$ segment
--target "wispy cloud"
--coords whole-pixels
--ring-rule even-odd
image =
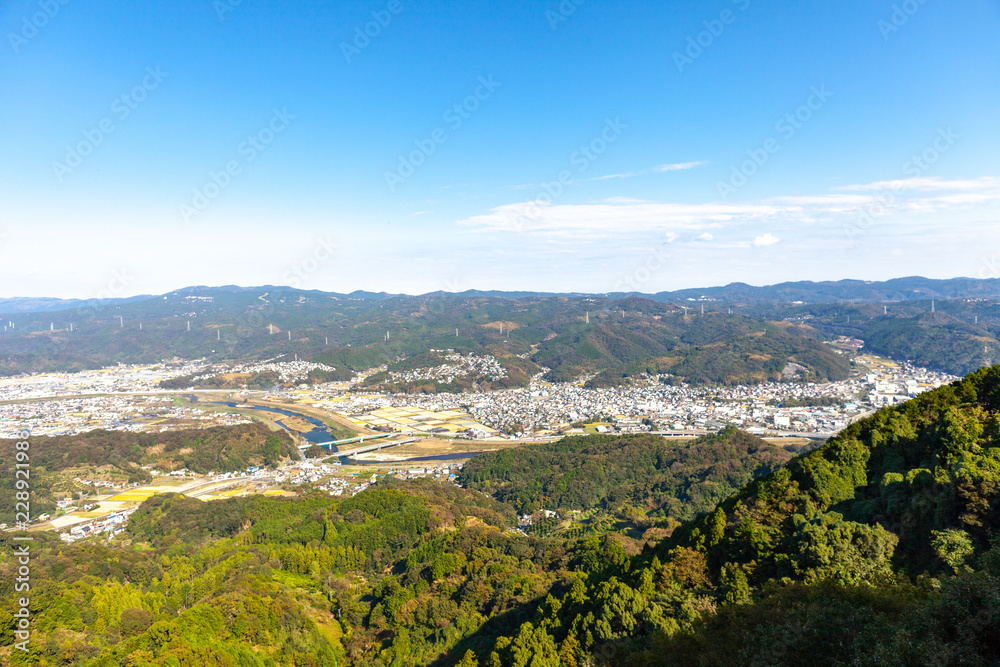
[[[809,207],[818,212],[835,215],[877,206],[889,212],[931,212],[966,206],[987,204],[1000,202],[1000,178],[992,177],[958,180],[946,180],[935,177],[920,177],[908,179],[879,181],[870,183],[842,186],[833,189],[844,193],[801,196],[777,197],[765,201],[781,206],[794,206]]]
[[[549,235],[568,234],[583,234],[594,237],[619,235],[623,233],[657,231],[702,230],[741,220],[773,218],[782,212],[780,208],[764,204],[729,204],[725,203],[689,204],[653,202],[616,199],[581,205],[556,205],[542,201],[510,204],[494,208],[490,212],[459,221],[459,225],[474,231],[507,232],[535,232]]]
[[[755,238],[752,244],[756,247],[765,247],[774,245],[780,242],[779,238],[770,233],[766,233]]]
[[[664,164],[646,169],[630,172],[616,174],[612,174],[581,180],[588,181],[597,181],[615,179],[624,179],[646,174],[688,170],[708,164],[707,160],[681,163]]]
[[[879,181],[867,184],[861,184],[842,186],[833,189],[844,191],[881,191],[885,190],[934,192],[941,191],[987,191],[1000,189],[1000,178],[994,177],[983,177],[975,179],[953,180],[945,180],[938,177],[916,177],[916,178]]]
[[[533,233],[553,237],[562,235],[579,240],[614,237],[629,233],[698,231],[703,233],[697,240],[708,241],[707,231],[768,222],[767,227],[775,229],[782,225],[818,224],[847,216],[856,216],[857,212],[886,199],[885,192],[894,193],[885,206],[889,214],[938,212],[986,205],[992,215],[1000,203],[1000,178],[985,177],[974,179],[949,181],[935,178],[922,178],[837,187],[832,192],[810,195],[775,197],[757,201],[739,202],[676,203],[625,198],[613,198],[585,204],[556,204],[543,201],[526,201],[499,206],[487,212],[457,222],[458,226],[471,231]],[[755,239],[754,245],[760,247],[776,243],[778,238],[765,234]]]

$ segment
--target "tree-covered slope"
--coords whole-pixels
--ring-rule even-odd
[[[252,465],[273,467],[283,459],[298,458],[298,453],[290,436],[283,431],[271,431],[261,423],[148,433],[96,430],[80,434],[33,438],[31,442],[30,459],[32,466],[31,480],[33,516],[54,511],[56,493],[71,498],[76,494],[93,494],[93,487],[72,481],[75,477],[113,481],[121,484],[151,482],[153,477],[141,466],[149,466],[165,471],[186,468],[197,473],[241,471]],[[16,486],[16,440],[0,439],[0,522],[13,523]]]
[[[1000,516],[1000,367],[994,367],[853,425],[819,450],[798,457],[781,470],[754,480],[715,509],[681,527],[660,544],[630,558],[595,536],[576,546],[575,569],[582,579],[567,592],[547,603],[517,634],[497,639],[482,664],[515,665],[525,643],[555,656],[542,664],[717,665],[739,664],[898,665],[993,665],[1000,659],[1000,591],[1000,547],[995,538]]]
[[[466,464],[458,480],[463,486],[486,492],[526,514],[540,509],[585,510],[597,508],[614,511],[630,505],[652,516],[686,520],[710,509],[758,475],[773,471],[793,457],[788,451],[730,427],[716,435],[707,435],[692,441],[671,441],[656,435],[568,437],[551,444],[539,444],[481,454]]]
[[[134,515],[125,540],[106,546],[86,542],[68,546],[40,534],[32,549],[32,654],[0,653],[15,665],[326,665],[420,665],[478,667],[809,665],[994,665],[1000,663],[1000,416],[1000,367],[993,367],[854,424],[826,445],[750,482],[713,509],[685,523],[663,540],[642,549],[613,530],[577,539],[524,537],[511,531],[515,508],[476,491],[431,483],[381,485],[349,499],[310,493],[296,499],[250,498],[203,503],[174,496],[149,499]],[[574,469],[598,470],[586,459],[605,446],[609,463],[631,446],[641,468],[653,460],[639,446],[605,439],[572,465],[542,475],[545,457],[560,453],[559,446],[537,451],[539,485],[556,484]],[[0,549],[0,590],[10,602],[17,564],[10,548]],[[515,486],[533,479],[494,457],[495,477]],[[10,642],[15,621],[10,603],[0,615],[0,637]],[[584,486],[584,499],[613,497],[614,486]],[[571,441],[562,443],[568,461],[588,448]]]

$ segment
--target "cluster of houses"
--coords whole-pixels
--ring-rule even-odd
[[[438,380],[444,383],[450,383],[457,377],[471,376],[488,378],[493,382],[506,376],[506,371],[497,359],[491,355],[475,355],[471,353],[464,355],[452,353],[445,355],[444,359],[450,363],[432,367],[422,368],[399,372],[389,372],[390,379],[395,382],[404,382]]]
[[[65,542],[70,543],[96,535],[102,535],[110,538],[118,535],[123,532],[131,515],[138,507],[131,507],[114,512],[104,517],[72,526],[68,531],[60,533],[60,538]]]
[[[825,383],[777,382],[731,387],[699,387],[665,384],[662,377],[650,377],[645,383],[604,389],[586,389],[581,382],[549,384],[536,375],[528,388],[476,393],[413,395],[391,394],[341,394],[334,403],[346,414],[380,413],[388,408],[433,411],[467,410],[472,419],[486,427],[464,426],[461,434],[474,439],[494,437],[497,430],[516,438],[572,431],[573,424],[600,419],[611,424],[610,430],[636,434],[657,428],[678,431],[712,429],[731,423],[755,432],[802,432],[826,435],[840,430],[858,416],[888,404],[895,403],[956,380],[950,375],[905,364],[886,363],[882,360],[861,358],[860,363],[869,363],[868,374],[842,381]],[[807,407],[787,407],[785,403]]]
[[[200,380],[208,379],[227,374],[244,374],[255,375],[268,372],[274,373],[282,383],[297,383],[305,381],[313,369],[332,373],[337,368],[320,363],[303,361],[296,358],[294,361],[279,362],[271,360],[251,363],[231,365],[214,365],[205,372],[192,377],[192,382]]]
[[[25,403],[0,404],[0,437],[14,437],[17,431],[27,428],[35,435],[73,435],[100,429],[139,432],[156,432],[184,427],[185,423],[201,427],[250,423],[250,419],[242,415],[207,411],[176,405],[168,398],[140,396],[105,396],[34,401]]]

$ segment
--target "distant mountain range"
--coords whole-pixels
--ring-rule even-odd
[[[662,302],[694,300],[711,300],[738,303],[800,302],[815,304],[852,302],[859,303],[887,303],[936,299],[979,298],[1000,297],[1000,279],[975,279],[971,278],[931,279],[915,276],[883,281],[846,280],[818,282],[806,281],[788,282],[767,286],[755,286],[744,283],[733,283],[723,286],[666,291],[653,294],[635,292],[598,294],[582,292],[565,292],[561,293],[526,291],[472,290],[456,293],[438,291],[418,296],[425,297],[457,296],[461,297],[514,299],[558,297],[575,298],[594,296],[617,298],[635,296]],[[118,299],[64,299],[44,297],[22,297],[0,298],[0,313],[35,313],[52,312],[84,307],[107,306],[172,296],[192,295],[201,292],[220,292],[237,293],[287,290],[291,288],[270,285],[250,287],[228,285],[219,287],[193,286],[160,295],[140,295]],[[413,295],[358,290],[350,293],[325,292],[317,290],[295,290],[311,295],[379,301]]]
[[[543,366],[553,382],[591,375],[590,386],[615,386],[644,375],[668,375],[680,382],[720,385],[744,384],[784,378],[789,368],[805,368],[798,380],[819,382],[847,377],[850,361],[823,343],[843,337],[865,340],[865,350],[961,376],[1000,359],[1000,280],[905,278],[886,282],[787,283],[768,287],[737,285],[645,295],[473,291],[412,296],[358,291],[346,294],[283,287],[195,286],[156,296],[137,296],[124,299],[80,300],[29,298],[0,300],[0,375],[100,367],[108,364],[154,362],[174,358],[240,362],[291,357],[336,366],[338,379],[385,364],[392,373],[399,363],[435,349],[495,355],[522,380]]]

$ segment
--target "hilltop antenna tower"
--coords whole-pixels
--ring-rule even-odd
[[[325,338],[325,345],[328,346],[329,344],[329,340],[327,335]]]
[[[217,340],[221,340],[221,330],[218,330],[217,328]]]
[[[269,324],[269,334],[272,335],[274,334],[273,328],[273,324]]]
[[[190,321],[187,321],[187,331],[190,331],[191,329]]]
[[[288,340],[291,341],[291,334],[290,329],[287,333],[288,337]]]
[[[887,315],[887,306],[884,306],[884,315]]]
[[[704,315],[705,313],[705,311],[704,304],[701,304],[701,315]]]
[[[123,322],[123,316],[120,315],[120,327],[124,328],[123,327],[124,325]]]
[[[587,311],[585,317],[585,323],[588,324],[589,324],[589,311]]]
[[[936,311],[936,304],[934,300],[932,300],[932,311],[930,312],[935,313]]]

